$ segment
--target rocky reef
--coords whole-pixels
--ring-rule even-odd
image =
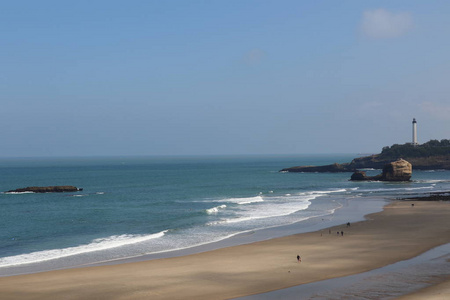
[[[412,175],[412,165],[408,161],[401,159],[397,160],[397,161],[389,163],[384,166],[381,174],[374,176],[366,176],[366,173],[363,171],[356,171],[351,175],[351,180],[356,181],[362,181],[366,180],[371,181],[409,181]]]
[[[412,201],[450,201],[450,191],[446,191],[442,192],[434,192],[424,195],[414,196],[416,197],[401,198],[401,200]]]
[[[38,193],[51,193],[68,192],[72,192],[81,191],[82,189],[83,188],[78,188],[74,186],[55,186],[39,187],[33,186],[35,187],[29,187],[16,189],[14,190],[10,190],[4,193],[23,193],[27,192]]]

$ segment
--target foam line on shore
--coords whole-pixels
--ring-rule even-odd
[[[95,239],[89,244],[66,248],[40,251],[8,257],[0,258],[0,267],[8,267],[26,264],[38,263],[86,253],[109,249],[140,242],[163,237],[168,230],[165,230],[158,233],[147,235],[117,235],[104,238]]]

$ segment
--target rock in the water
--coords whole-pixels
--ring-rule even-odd
[[[352,174],[351,180],[356,181],[368,180],[375,181],[409,181],[411,177],[412,173],[412,165],[404,159],[400,159],[396,161],[386,164],[383,168],[383,173],[375,176],[366,176],[366,173],[362,171],[357,171]]]
[[[381,180],[386,181],[409,181],[412,175],[412,165],[408,161],[401,159],[391,163],[384,166]]]
[[[74,186],[49,186],[47,187],[31,187],[21,188],[14,190],[7,191],[6,193],[23,193],[27,192],[40,193],[44,193],[65,192],[74,192],[83,190]]]
[[[354,181],[359,181],[368,180],[366,174],[367,173],[363,171],[359,171],[359,170],[355,172],[351,175],[351,180]]]

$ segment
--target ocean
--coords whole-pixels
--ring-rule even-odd
[[[358,155],[340,155],[202,156],[180,157],[99,157],[77,158],[26,158],[0,159],[0,249],[0,276],[50,269],[65,268],[157,253],[168,253],[173,250],[186,249],[229,239],[235,236],[269,228],[277,228],[294,224],[300,228],[309,221],[328,218],[344,207],[348,200],[363,206],[368,205],[375,199],[394,199],[403,196],[450,190],[450,171],[439,170],[429,171],[414,171],[411,182],[394,183],[380,182],[349,182],[350,173],[288,173],[278,172],[283,168],[300,165],[318,165],[348,162]],[[74,185],[84,190],[72,193],[7,193],[4,191],[31,186],[47,186],[51,185]],[[366,170],[369,175],[379,174],[382,170]]]

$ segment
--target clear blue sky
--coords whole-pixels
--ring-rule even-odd
[[[419,142],[450,137],[450,1],[295,1],[233,0],[211,1],[0,1],[0,157],[32,156],[247,154],[346,153],[377,153],[384,146],[411,141],[411,124],[413,116],[417,119]]]

